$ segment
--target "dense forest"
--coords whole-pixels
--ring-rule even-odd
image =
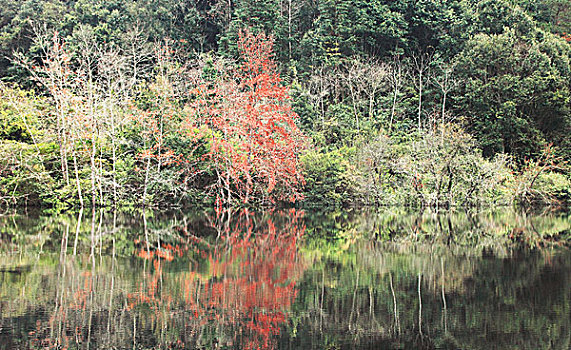
[[[181,0],[0,0],[0,207],[37,206],[56,208],[121,205],[180,206],[268,205],[295,202],[305,205],[416,205],[440,207],[520,203],[564,205],[571,200],[571,34],[571,1],[563,0]]]

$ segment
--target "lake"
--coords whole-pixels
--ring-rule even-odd
[[[262,212],[202,213],[85,210],[79,213],[51,215],[31,213],[0,216],[0,349],[465,349],[571,349],[571,217],[570,213],[516,211],[508,208],[478,212],[452,212],[412,211],[401,207],[372,210],[315,211],[291,209]]]

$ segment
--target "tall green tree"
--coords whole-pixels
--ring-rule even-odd
[[[463,82],[453,107],[456,114],[464,116],[469,129],[478,138],[486,156],[499,152],[507,152],[521,157],[535,155],[543,144],[552,142],[563,145],[570,130],[571,122],[570,106],[571,58],[571,47],[563,40],[549,33],[540,33],[537,38],[527,39],[512,29],[507,29],[501,34],[478,34],[466,44],[466,47],[458,57],[458,74]]]

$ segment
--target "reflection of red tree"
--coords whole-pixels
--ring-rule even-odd
[[[276,338],[289,318],[288,313],[297,294],[296,284],[306,267],[297,252],[297,241],[304,234],[303,211],[293,210],[271,214],[271,219],[263,219],[246,211],[232,217],[218,218],[217,228],[221,235],[214,244],[192,234],[187,227],[181,228],[181,235],[168,234],[169,242],[155,243],[137,240],[134,255],[149,262],[141,276],[136,276],[137,286],[131,294],[123,294],[131,279],[124,280],[114,269],[110,272],[97,265],[93,257],[66,259],[64,254],[55,289],[54,306],[45,320],[39,318],[35,328],[28,331],[21,348],[73,348],[81,344],[94,343],[101,347],[126,347],[142,329],[158,331],[156,339],[161,342],[160,347],[207,347],[216,343],[223,346],[251,349],[271,349],[276,347]],[[192,262],[197,268],[190,271],[178,272],[172,270],[174,263],[179,269],[185,262]],[[125,326],[125,320],[133,320],[133,334]],[[203,260],[199,264],[196,260],[198,256]],[[120,327],[122,332],[115,332]]]
[[[93,282],[94,276],[91,271],[85,271],[77,276],[72,271],[70,279],[76,282],[70,286],[59,291],[60,295],[57,296],[56,306],[45,322],[40,319],[36,320],[36,329],[27,333],[30,337],[28,345],[33,348],[50,349],[67,349],[76,344],[82,343],[86,341],[85,322],[89,317],[90,310],[94,294],[94,286]]]
[[[142,304],[146,304],[155,310],[155,317],[161,317],[159,310],[183,308],[190,317],[185,325],[190,334],[199,334],[198,329],[212,325],[217,329],[224,328],[224,336],[232,339],[230,344],[240,342],[243,349],[268,349],[276,347],[273,338],[280,333],[280,329],[287,319],[287,314],[297,294],[296,282],[303,273],[304,267],[297,255],[296,243],[306,230],[301,221],[303,213],[295,209],[285,213],[275,213],[271,216],[280,222],[276,225],[273,219],[268,219],[254,227],[253,216],[244,210],[236,217],[232,226],[217,244],[204,251],[199,249],[196,239],[189,239],[184,250],[197,251],[205,255],[209,264],[208,273],[202,274],[192,271],[171,279],[163,280],[162,267],[169,259],[160,256],[156,251],[142,250],[137,253],[140,257],[152,260],[154,265],[154,273],[149,276],[150,283],[142,283],[138,292],[129,295],[129,308]],[[163,286],[170,286],[159,290],[158,284],[162,280]],[[173,291],[178,291],[184,295],[173,295]]]

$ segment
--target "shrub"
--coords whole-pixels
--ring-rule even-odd
[[[300,158],[304,166],[304,177],[306,182],[304,190],[305,200],[305,204],[312,206],[317,204],[321,205],[342,206],[351,204],[356,202],[356,185],[354,175],[354,168],[351,164],[351,160],[355,150],[354,148],[342,147],[344,148],[324,152],[320,152],[313,150],[309,151]]]
[[[420,133],[417,138],[403,143],[396,143],[386,137],[380,137],[365,146],[358,156],[357,163],[360,169],[359,186],[362,196],[377,204],[406,204],[442,207],[461,205],[477,205],[488,203],[509,202],[502,185],[511,177],[508,157],[500,154],[491,160],[485,159],[471,137],[457,126],[449,124]]]

